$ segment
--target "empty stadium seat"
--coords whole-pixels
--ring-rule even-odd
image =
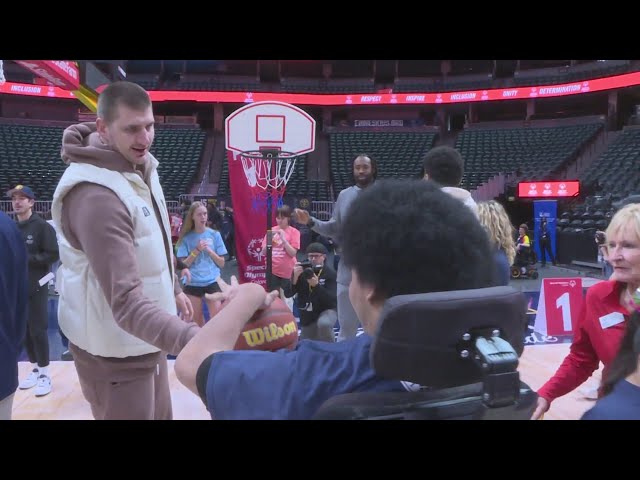
[[[6,191],[16,184],[27,184],[32,186],[39,200],[51,200],[56,186],[66,167],[60,157],[60,151],[63,127],[45,127],[41,126],[0,124],[0,188]],[[177,200],[179,195],[187,191],[196,174],[205,140],[205,132],[198,128],[170,129],[159,127],[156,131],[156,135],[151,151],[159,161],[158,173],[167,200]]]

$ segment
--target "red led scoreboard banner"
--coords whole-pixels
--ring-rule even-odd
[[[579,196],[579,181],[541,181],[539,182],[520,182],[518,185],[518,198],[561,198]]]
[[[481,90],[438,93],[386,93],[338,95],[326,94],[297,94],[260,92],[178,91],[153,90],[148,92],[153,102],[174,101],[190,101],[214,103],[248,103],[267,100],[302,105],[413,105],[458,103],[537,98],[547,98],[581,94],[640,85],[640,72],[565,84]],[[69,92],[55,86],[44,86],[7,82],[0,86],[0,94],[9,94],[53,97],[58,98],[75,98]],[[96,89],[99,93],[104,86]]]

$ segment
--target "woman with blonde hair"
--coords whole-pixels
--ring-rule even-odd
[[[510,220],[503,206],[494,200],[478,203],[478,210],[480,223],[484,226],[494,247],[494,257],[496,268],[496,285],[508,285],[510,276],[510,267],[513,263],[516,255],[515,244],[513,236],[514,229]]]
[[[586,295],[584,306],[576,316],[573,339],[569,353],[555,373],[538,391],[538,404],[531,419],[539,419],[547,411],[554,400],[574,390],[590,377],[599,367],[601,362],[604,366],[602,378],[604,387],[599,389],[599,397],[612,388],[612,382],[616,382],[625,377],[630,372],[625,369],[621,372],[618,363],[613,360],[619,353],[621,347],[628,350],[631,334],[624,341],[625,332],[634,326],[629,319],[638,307],[640,294],[640,204],[629,204],[617,212],[613,217],[606,231],[606,242],[607,256],[613,268],[613,273],[608,281],[601,281],[588,288]]]
[[[207,302],[207,307],[212,318],[216,311],[215,301],[206,300],[205,293],[211,294],[220,291],[217,281],[225,264],[226,249],[220,233],[216,230],[207,227],[208,212],[206,206],[197,200],[191,204],[182,226],[176,246],[177,250],[176,256],[189,268],[191,275],[191,282],[184,287],[184,292],[190,299],[194,309],[194,321],[200,326],[204,325],[204,320],[202,304],[204,298]]]

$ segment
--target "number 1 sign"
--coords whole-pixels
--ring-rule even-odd
[[[579,314],[584,301],[581,278],[548,278],[543,280],[534,328],[535,331],[544,335],[560,336],[565,335],[572,335]]]

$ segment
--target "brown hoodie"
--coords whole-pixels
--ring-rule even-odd
[[[143,294],[143,286],[138,273],[134,245],[133,222],[127,208],[113,191],[100,185],[86,182],[76,185],[64,198],[62,208],[62,225],[63,233],[73,247],[84,252],[106,298],[111,307],[113,316],[120,328],[166,352],[177,355],[200,328],[194,323],[188,323],[160,308]],[[150,158],[146,159],[145,164],[137,168],[118,153],[102,143],[98,136],[95,123],[84,123],[68,127],[63,135],[61,156],[66,164],[73,162],[84,163],[118,172],[136,172],[149,186]],[[180,293],[179,282],[174,277],[174,294]],[[158,205],[153,201],[156,218],[160,224]],[[166,251],[167,262],[173,262],[172,251]]]

